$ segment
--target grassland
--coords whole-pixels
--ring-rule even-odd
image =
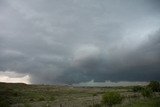
[[[122,104],[116,105],[113,107],[160,107],[160,93],[153,93],[153,96],[150,98],[143,98],[141,94],[138,92],[134,92],[132,91],[132,87],[78,87],[68,86],[48,85],[28,85],[20,83],[13,84],[9,83],[0,83],[0,107],[51,107],[103,107],[105,106],[101,104],[102,96],[105,92],[110,91],[117,91],[121,93],[121,94],[124,98]]]

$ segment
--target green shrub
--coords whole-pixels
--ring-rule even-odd
[[[141,92],[143,88],[144,87],[139,86],[135,86],[132,88],[133,92]]]
[[[24,107],[31,107],[31,105],[27,103],[26,104],[25,102]]]
[[[36,101],[32,98],[28,100],[32,102],[34,101]]]
[[[0,101],[0,107],[10,107],[10,104],[8,102],[4,101]]]
[[[112,105],[119,104],[121,103],[123,98],[122,97],[120,94],[121,93],[115,92],[106,92],[102,97],[102,103],[109,106],[110,107],[112,107]]]
[[[93,93],[92,95],[93,97],[98,95],[96,94],[98,93]]]
[[[141,92],[142,96],[145,97],[151,97],[152,95],[152,90],[148,88],[144,88]]]
[[[148,86],[150,88],[152,88],[150,89],[154,92],[160,92],[160,83],[157,81],[151,81]]]
[[[41,97],[37,100],[40,101],[45,101],[45,98],[43,97]]]
[[[51,96],[50,99],[52,101],[54,101],[56,98],[53,96]]]

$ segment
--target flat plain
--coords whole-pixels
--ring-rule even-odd
[[[126,87],[77,87],[66,85],[29,85],[21,83],[0,83],[0,107],[51,107],[105,107],[105,106],[102,102],[102,97],[105,92],[115,91],[120,93],[123,98],[123,100],[121,104],[114,105],[113,107],[160,107],[160,93],[158,92],[153,93],[152,97],[148,97],[146,98],[142,96],[140,92],[135,92],[133,91],[133,87],[130,86]]]

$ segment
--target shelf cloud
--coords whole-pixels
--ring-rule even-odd
[[[119,81],[141,81],[160,80],[160,8],[160,4],[159,0],[114,0],[104,0],[100,1],[92,0],[58,0],[60,1],[52,0],[53,1],[45,0],[24,1],[18,0],[0,0],[0,72],[1,70],[0,76],[7,71],[25,75],[23,76],[29,75],[29,83],[35,83],[56,84],[60,83],[65,84],[71,84],[84,83],[93,79],[96,82],[104,82],[109,80],[114,82]]]

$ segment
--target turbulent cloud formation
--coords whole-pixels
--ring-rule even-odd
[[[29,0],[25,1],[19,0],[0,0],[0,71],[7,71],[14,72],[30,76],[30,83],[45,83],[49,84],[60,83],[65,83],[70,84],[84,82],[94,80],[97,82],[103,82],[107,80],[114,81],[141,81],[160,80],[160,8],[160,4],[159,0],[104,0],[100,1],[92,0],[66,0],[68,1],[60,0],[59,1],[53,0],[52,1],[46,0],[35,0],[33,1]]]

